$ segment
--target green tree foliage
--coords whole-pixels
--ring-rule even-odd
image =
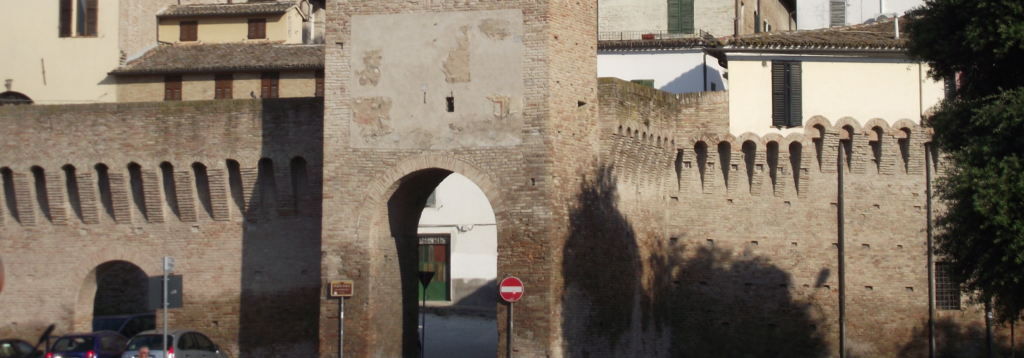
[[[946,208],[938,215],[936,240],[938,254],[951,264],[952,275],[964,284],[964,290],[976,295],[977,302],[991,302],[1001,321],[1016,321],[1024,309],[1024,0],[928,0],[924,8],[912,15],[908,25],[910,55],[930,65],[929,76],[937,80],[958,74],[958,86],[955,98],[947,99],[925,123],[936,131],[932,142],[948,159],[949,169],[937,182],[937,193]]]

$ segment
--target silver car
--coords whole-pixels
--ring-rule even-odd
[[[196,331],[188,330],[168,330],[167,339],[171,348],[166,357],[164,354],[161,331],[150,330],[138,334],[129,341],[121,358],[228,358],[227,354],[223,351],[206,336]],[[150,353],[148,357],[138,357],[138,352],[141,347],[149,347]]]

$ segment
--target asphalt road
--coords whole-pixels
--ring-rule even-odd
[[[498,339],[496,319],[474,315],[451,315],[441,316],[431,313],[426,313],[426,337],[425,358],[479,358],[496,356]],[[421,330],[423,325],[422,317],[420,323]]]

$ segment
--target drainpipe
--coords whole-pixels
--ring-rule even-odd
[[[926,163],[925,167],[926,179],[926,215],[927,251],[928,288],[929,338],[929,358],[935,358],[935,349],[936,345],[935,336],[935,298],[933,234],[932,215],[932,174],[931,163],[933,159],[931,157],[931,144],[925,144],[925,157]]]
[[[742,18],[741,9],[741,0],[735,0],[735,8],[734,31],[734,38],[740,38],[741,23],[740,22]]]

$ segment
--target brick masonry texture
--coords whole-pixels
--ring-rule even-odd
[[[160,102],[0,108],[0,168],[5,168],[0,245],[6,276],[0,299],[0,335],[31,339],[53,321],[60,333],[87,330],[95,309],[124,311],[136,288],[130,272],[159,275],[161,256],[174,256],[184,281],[184,308],[171,311],[170,326],[200,329],[236,357],[337,357],[338,302],[326,293],[329,280],[354,279],[356,293],[345,304],[345,357],[416,357],[416,238],[418,218],[428,194],[452,171],[474,180],[492,204],[498,228],[498,276],[519,276],[528,293],[516,306],[515,348],[519,357],[834,356],[837,349],[836,214],[838,150],[849,150],[845,171],[850,347],[859,356],[922,356],[926,350],[925,168],[945,169],[940,162],[924,163],[928,132],[907,120],[811,117],[801,133],[782,136],[729,135],[728,92],[670,94],[619,80],[596,78],[596,17],[596,3],[487,1],[470,3],[438,0],[433,2],[329,1],[325,98]],[[523,15],[523,125],[520,145],[413,150],[352,148],[350,139],[352,62],[362,60],[348,51],[353,15],[520,9]],[[983,352],[981,312],[973,305],[962,311],[940,311],[941,346],[959,357]],[[497,303],[500,357],[505,355],[507,305]],[[113,286],[126,294],[106,296]],[[998,328],[1000,343],[1008,330]]]
[[[138,310],[139,289],[145,310],[146,283],[129,277],[160,275],[160,256],[176,257],[176,273],[184,276],[184,308],[171,310],[170,326],[202,330],[234,356],[312,356],[316,354],[319,272],[322,99],[295,99],[211,101],[4,108],[0,114],[0,126],[5,131],[0,167],[11,169],[16,200],[17,217],[4,205],[5,224],[0,230],[0,247],[7,273],[4,291],[0,296],[0,311],[5,318],[0,335],[30,339],[49,323],[57,323],[57,334],[89,330],[95,305],[97,314],[129,313]],[[261,158],[272,160],[275,173],[288,177],[292,172],[289,163],[298,156],[305,160],[309,187],[295,191],[289,179],[276,181],[277,196],[277,209],[243,216],[236,200],[229,200],[231,183],[225,161],[234,159],[245,172],[255,172]],[[132,191],[128,163],[141,165],[141,190]],[[77,198],[67,188],[67,166],[75,167]],[[206,167],[206,186],[196,186],[195,163]],[[37,187],[32,170],[36,165],[45,172],[45,185]],[[40,189],[45,188],[49,217],[38,207]],[[304,193],[304,209],[296,213],[293,192]],[[261,197],[245,198],[245,205],[262,206]],[[246,185],[262,188],[268,183],[247,180]],[[161,162],[173,166],[168,173],[161,169]],[[110,169],[100,176],[99,163]],[[139,191],[145,198],[132,198]]]

